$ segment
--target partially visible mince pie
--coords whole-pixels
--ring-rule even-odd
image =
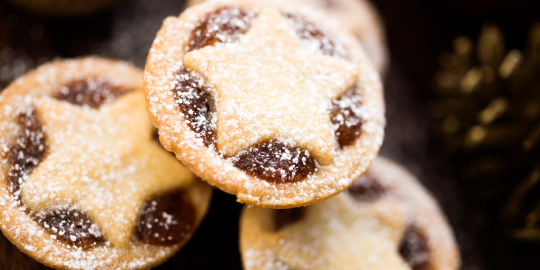
[[[299,270],[304,269],[319,270],[456,270],[460,267],[459,251],[454,238],[453,233],[437,203],[409,172],[400,166],[386,159],[379,157],[373,163],[364,176],[360,177],[347,191],[324,202],[310,206],[290,209],[243,208],[240,224],[240,247],[244,270]]]
[[[5,89],[0,96],[0,220],[0,227],[5,236],[22,251],[41,263],[54,268],[65,269],[147,269],[164,261],[186,243],[207,211],[212,190],[158,144],[146,108],[142,85],[142,71],[128,64],[117,61],[90,57],[71,60],[56,61],[44,65],[17,80]]]
[[[365,50],[367,55],[381,75],[385,74],[387,70],[389,62],[389,54],[387,49],[384,25],[377,10],[370,0],[295,0],[305,4],[310,4],[325,10],[330,15],[340,20],[343,25],[349,29],[360,42]]]
[[[379,73],[384,74],[387,70],[389,59],[385,36],[384,25],[374,5],[368,0],[290,0],[303,4],[319,8],[338,21],[354,35],[364,48],[368,56],[375,66]],[[199,4],[206,0],[188,0],[188,7]]]
[[[211,184],[238,197],[239,201],[250,205],[274,208],[288,208],[316,203],[345,190],[365,171],[378,152],[384,136],[385,117],[381,83],[377,73],[354,37],[319,10],[290,1],[226,0],[205,2],[189,9],[178,17],[167,18],[158,34],[150,51],[145,70],[144,85],[150,116],[159,133],[162,144],[197,175]]]

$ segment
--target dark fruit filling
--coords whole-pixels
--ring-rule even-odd
[[[349,187],[348,191],[357,201],[362,202],[370,202],[375,200],[381,197],[385,193],[385,189],[374,176],[368,172],[365,173]]]
[[[50,233],[54,235],[53,238],[54,238],[68,244],[87,249],[103,244],[105,242],[99,230],[98,226],[94,224],[90,218],[77,210],[68,209],[66,210],[54,210],[49,213],[42,213],[34,215],[34,219]]]
[[[301,180],[317,171],[317,164],[307,151],[296,147],[291,147],[274,140],[270,142],[262,143],[251,148],[231,159],[236,166],[249,174],[270,182],[292,182]],[[184,116],[186,124],[201,138],[206,146],[216,146],[216,105],[210,89],[201,75],[182,67],[175,77],[173,90],[176,102]],[[208,14],[204,20],[192,30],[188,51],[195,50],[218,43],[234,42],[249,29],[256,13],[246,9],[234,7],[223,7],[213,12]],[[352,89],[340,98],[334,101],[331,113],[331,118],[338,143],[342,147],[352,144],[361,135],[362,119],[360,115],[360,97],[357,89]],[[289,20],[300,39],[309,46],[314,46],[324,54],[348,59],[348,53],[344,47],[326,34],[312,22],[301,16],[290,12],[283,15]]]
[[[196,212],[187,195],[180,189],[158,196],[149,199],[144,206],[137,223],[137,230],[136,234],[138,239],[143,242],[149,244],[163,246],[168,246],[180,243],[190,238],[195,229],[196,221]]]
[[[231,159],[236,167],[240,168],[249,174],[270,182],[293,182],[298,181],[317,171],[317,163],[313,157],[311,157],[308,151],[297,147],[292,147],[273,139],[272,141],[258,144],[254,146],[235,157]]]
[[[310,156],[308,152],[297,147],[288,146],[275,140],[270,142],[260,144],[231,159],[235,166],[247,172],[247,173],[268,181],[279,182],[291,182],[298,181],[315,172],[317,167],[316,161]],[[206,146],[215,146],[216,142],[216,105],[213,97],[203,78],[198,74],[183,67],[175,77],[173,93],[174,93],[176,103],[183,114],[186,123],[203,141]],[[352,113],[343,113],[347,116],[352,115]],[[344,125],[351,122],[347,120]],[[349,116],[348,120],[353,118]]]
[[[349,53],[345,47],[341,44],[328,35],[320,28],[314,23],[306,18],[300,15],[293,13],[285,13],[284,16],[290,21],[292,26],[298,36],[308,48],[312,48],[317,49],[323,54],[340,58],[346,60],[350,59]]]
[[[213,12],[208,14],[206,18],[196,27],[192,31],[188,51],[196,50],[217,43],[224,43],[233,42],[239,39],[240,35],[245,33],[249,28],[256,14],[255,12],[246,9],[234,7],[223,7]]]
[[[36,167],[41,161],[45,152],[45,137],[43,128],[36,115],[36,111],[32,109],[17,116],[17,123],[21,129],[19,136],[14,145],[11,146],[8,156],[8,161],[10,165],[10,168],[8,172],[8,180],[10,184],[10,191],[18,197],[21,186],[30,173],[32,169]]]
[[[8,174],[8,180],[10,183],[10,190],[16,197],[20,204],[20,192],[21,186],[31,172],[42,160],[46,149],[44,129],[38,119],[35,110],[32,109],[18,115],[17,122],[21,129],[19,136],[8,155],[8,160],[10,167]],[[86,249],[97,245],[103,243],[103,239],[96,225],[84,214],[75,210],[55,210],[49,213],[31,213],[27,208],[26,210],[31,217],[53,235],[54,238],[66,243],[72,245]]]
[[[305,212],[305,208],[301,207],[300,208],[284,209],[273,210],[274,216],[274,231],[278,231],[285,227],[294,223],[298,221],[303,217]]]
[[[201,138],[206,146],[215,145],[216,116],[215,109],[216,105],[214,99],[205,83],[204,79],[200,75],[195,72],[182,68],[175,77],[173,93],[174,91],[175,100],[184,116],[186,123]]]
[[[268,143],[263,143],[253,147],[233,159],[234,164],[248,173],[268,181],[281,182],[291,182],[298,181],[315,172],[317,166],[315,161],[305,150],[288,146],[274,140]],[[186,124],[201,138],[206,146],[216,146],[216,126],[217,118],[215,101],[203,78],[195,72],[182,68],[175,77],[173,92],[175,96],[175,100],[184,116]],[[358,89],[354,88],[346,92],[342,97],[333,102],[333,107],[330,115],[338,143],[342,147],[350,145],[361,135],[362,121],[360,110],[360,97]]]
[[[405,232],[400,244],[399,248],[399,252],[404,259],[410,267],[414,270],[432,270],[432,268],[429,259],[429,249],[428,242],[426,237],[419,229],[414,226],[409,226]]]
[[[128,90],[119,89],[102,78],[87,78],[89,79],[75,81],[66,86],[62,86],[53,96],[57,99],[68,102],[75,105],[86,106],[95,109],[99,108],[101,105],[109,103],[116,99],[118,97],[128,92]]]
[[[357,138],[361,135],[363,120],[361,116],[361,97],[357,89],[353,88],[345,93],[342,97],[334,101],[331,113],[330,113],[335,135],[340,147],[348,146],[355,142]]]

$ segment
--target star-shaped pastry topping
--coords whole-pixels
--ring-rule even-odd
[[[139,213],[146,199],[150,196],[188,185],[195,180],[195,176],[171,155],[160,147],[152,138],[153,129],[145,108],[144,95],[139,92],[131,92],[119,98],[111,104],[105,105],[96,110],[75,105],[52,98],[44,98],[36,106],[37,115],[45,129],[47,146],[44,159],[31,173],[22,187],[22,199],[26,206],[37,212],[69,206],[73,206],[86,214],[97,224],[107,240],[115,247],[125,247],[129,242],[135,227]]]
[[[408,222],[408,217],[404,210],[403,202],[391,200],[380,200],[360,205],[346,194],[341,194],[323,202],[308,207],[283,210],[274,210],[258,208],[245,209],[241,221],[241,234],[240,239],[245,269],[265,269],[265,266],[275,266],[268,269],[340,269],[401,270],[410,269],[398,252],[401,239]]]
[[[325,202],[306,208],[306,213],[302,220],[274,234],[272,239],[277,250],[278,257],[291,264],[293,268],[298,265],[303,265],[311,269],[323,268],[332,269],[347,269],[347,265],[362,266],[358,269],[384,270],[389,269],[409,269],[398,253],[398,248],[407,220],[399,204],[393,201],[379,201],[375,207],[360,207],[354,204],[348,204],[344,198],[335,197]],[[279,244],[280,239],[286,239],[284,244]]]
[[[354,64],[316,52],[307,51],[301,44],[291,27],[277,9],[269,7],[261,10],[248,32],[237,43],[218,44],[188,53],[184,57],[183,62],[186,67],[201,74],[217,91],[217,150],[226,156],[234,156],[239,152],[257,144],[277,138],[307,150],[323,165],[330,164],[334,161],[335,141],[329,114],[332,99],[343,93],[357,81],[358,69]]]

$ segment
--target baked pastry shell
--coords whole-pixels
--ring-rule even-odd
[[[145,69],[144,80],[144,88],[151,119],[159,131],[160,139],[165,149],[175,153],[177,158],[198,176],[212,185],[226,192],[237,196],[239,202],[254,206],[273,208],[288,208],[308,205],[322,201],[348,188],[367,168],[378,152],[383,140],[385,121],[384,113],[385,108],[380,77],[355,39],[345,31],[340,22],[312,8],[289,1],[230,0],[228,1],[211,1],[189,8],[178,17],[167,17],[158,33],[150,50]],[[358,64],[360,71],[358,86],[362,93],[363,107],[369,117],[364,123],[361,136],[351,145],[338,150],[333,165],[320,167],[313,177],[292,183],[268,182],[247,174],[219,155],[215,150],[205,146],[200,138],[185,123],[184,117],[177,107],[170,86],[175,74],[181,67],[183,56],[186,52],[192,29],[209,13],[223,6],[234,6],[258,9],[265,6],[277,7],[281,10],[297,12],[316,22],[344,44],[352,53],[354,62]]]
[[[61,85],[65,85],[73,81],[94,77],[104,78],[113,84],[137,91],[142,91],[142,72],[137,68],[125,62],[94,57],[86,57],[72,60],[57,60],[43,65],[23,76],[15,81],[5,89],[0,97],[0,123],[15,122],[15,114],[9,113],[12,109],[29,105],[28,103],[46,96],[51,96]],[[51,234],[37,223],[22,209],[11,200],[11,194],[8,188],[7,173],[9,166],[3,161],[0,165],[0,218],[0,228],[6,237],[10,241],[20,250],[42,264],[58,269],[87,269],[91,264],[86,265],[69,259],[67,255],[77,252],[77,248],[69,248],[63,243],[54,241]],[[131,265],[130,269],[148,269],[165,261],[184,245],[187,241],[170,246],[158,246],[145,244],[133,238],[126,249],[102,246],[85,251],[79,251],[88,257],[103,258],[103,261],[98,261],[93,269],[125,268]],[[196,225],[199,225],[206,213],[210,203],[211,189],[207,184],[197,179],[192,185],[184,188],[196,212]],[[0,134],[3,140],[9,141],[14,139],[2,128]]]
[[[369,57],[382,77],[387,73],[389,62],[389,54],[386,42],[385,29],[383,21],[376,8],[369,0],[332,0],[337,7],[330,6],[330,7],[325,6],[324,0],[293,0],[308,5],[312,5],[324,9],[330,16],[334,16],[343,20],[343,23],[361,43]],[[188,0],[185,7],[190,7],[204,2],[209,0]]]
[[[345,208],[349,207],[358,208],[358,207],[371,208],[377,212],[384,211],[386,215],[401,215],[405,214],[408,224],[414,224],[426,237],[428,243],[431,269],[436,270],[458,270],[460,265],[460,253],[452,230],[446,218],[439,207],[437,202],[409,171],[392,161],[382,157],[377,157],[373,162],[370,168],[370,173],[382,183],[386,190],[383,196],[371,202],[357,202],[349,193],[343,193],[323,203],[324,204],[335,204],[332,208],[339,212],[333,216],[343,217],[347,220],[351,218]],[[274,219],[273,210],[253,207],[244,207],[241,214],[240,223],[240,249],[245,270],[253,270],[273,269],[268,267],[276,262],[272,252],[273,245],[278,243],[267,238],[274,234],[273,229]],[[375,206],[379,200],[385,200],[392,203],[387,205],[400,205],[399,209],[393,208],[381,209],[381,205]],[[247,255],[248,252],[263,254],[261,257],[253,258]],[[246,260],[250,260],[250,268],[246,268]],[[356,265],[349,265],[350,269],[358,269]],[[350,245],[361,245],[362,243],[355,242]],[[396,226],[396,224],[387,224],[389,227]],[[324,256],[324,254],[318,254],[315,256]],[[337,224],[334,228],[341,228]],[[379,259],[384,261],[384,257]]]

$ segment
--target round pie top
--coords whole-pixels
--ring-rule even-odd
[[[451,230],[435,201],[411,174],[398,165],[383,158],[377,158],[366,173],[354,183],[348,191],[321,203],[303,208],[277,210],[245,207],[241,216],[240,229],[240,246],[244,269],[248,270],[303,269],[348,270],[387,270],[455,270],[459,268],[459,253]]]
[[[380,74],[385,74],[388,67],[388,52],[386,43],[383,23],[374,5],[369,0],[295,0],[301,3],[314,6],[323,10],[330,15],[341,20],[342,24],[352,32],[361,43],[366,51],[368,56],[373,62]],[[206,0],[189,0],[187,4],[188,7],[199,4]]]
[[[146,269],[161,262],[171,255],[185,243],[206,212],[210,197],[210,188],[198,180],[191,172],[160,146],[146,110],[142,86],[142,72],[127,63],[90,57],[73,60],[56,61],[42,66],[12,83],[0,96],[0,141],[3,161],[0,170],[0,226],[7,238],[23,251],[40,262],[53,267],[76,269],[101,269],[120,268]]]
[[[238,196],[239,201],[253,205],[276,208],[286,208],[315,203],[346,189],[367,167],[378,151],[383,139],[385,119],[381,83],[377,74],[352,36],[340,28],[339,22],[309,7],[284,1],[232,0],[206,2],[187,10],[177,18],[166,19],[153,44],[147,61],[144,84],[151,118],[160,132],[160,138],[165,148],[175,153],[178,159],[203,179],[223,190]]]
[[[233,156],[254,145],[279,137],[288,140],[312,153],[322,165],[333,163],[335,148],[335,142],[327,107],[331,101],[352,86],[358,76],[358,70],[354,64],[340,59],[308,51],[302,47],[297,37],[278,10],[274,8],[263,8],[240,42],[226,43],[221,46],[208,46],[201,49],[189,52],[184,56],[183,63],[185,67],[202,75],[216,90],[219,98],[217,116],[217,151],[225,156]],[[310,121],[306,126],[305,121]]]

